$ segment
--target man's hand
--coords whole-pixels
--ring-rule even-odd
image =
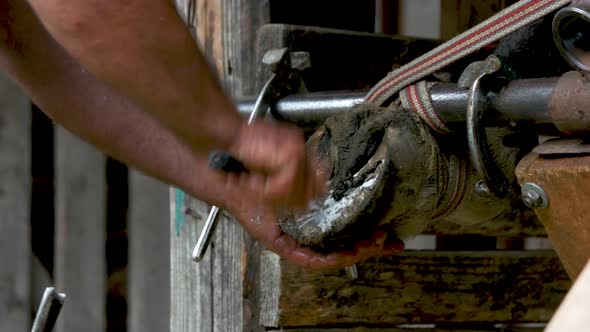
[[[278,222],[287,209],[306,209],[311,200],[325,193],[325,186],[328,176],[325,165],[319,164],[307,155],[303,135],[299,130],[283,124],[260,122],[244,128],[238,136],[239,138],[229,151],[243,162],[250,171],[249,173],[220,175],[226,177],[226,188],[222,191],[226,194],[223,200],[223,205],[241,224],[247,232],[270,250],[301,266],[314,269],[320,269],[346,267],[375,256],[391,255],[403,250],[404,244],[396,239],[388,241],[386,232],[376,230],[371,239],[367,239],[357,244],[353,250],[328,253],[319,253],[299,245],[290,237],[279,229]]]
[[[230,211],[234,217],[238,219],[245,230],[268,249],[302,267],[313,269],[323,269],[344,268],[375,256],[389,256],[404,250],[404,243],[396,239],[391,240],[387,238],[387,233],[379,230],[374,231],[372,238],[357,243],[354,249],[347,251],[341,251],[326,253],[320,253],[300,245],[293,239],[281,231],[278,227],[277,222],[280,216],[277,211],[267,206],[255,206],[255,201],[244,199],[235,201]]]
[[[306,208],[310,201],[323,193],[327,178],[323,166],[318,164],[314,165],[306,155],[304,136],[298,129],[283,124],[260,121],[248,126],[243,126],[228,151],[239,160],[243,162],[249,172],[238,174],[227,173],[227,187],[235,186],[242,188],[243,192],[266,203],[277,207],[296,208]]]
[[[354,251],[322,254],[301,247],[277,228],[278,212],[282,208],[303,207],[314,197],[322,192],[326,176],[305,156],[303,136],[295,129],[282,125],[260,122],[249,128],[219,88],[182,24],[167,1],[120,1],[30,0],[54,35],[52,39],[25,2],[13,0],[10,5],[9,17],[1,27],[16,43],[0,45],[0,63],[28,92],[47,114],[71,131],[128,165],[183,189],[195,197],[228,209],[251,235],[269,249],[301,265],[313,268],[344,267],[372,256],[400,251],[402,246],[400,242],[386,243],[384,233],[376,233],[374,239],[360,243]],[[224,174],[207,168],[207,154],[211,149],[225,149],[243,162],[252,171],[247,175]],[[154,25],[155,18],[161,18],[160,25]]]

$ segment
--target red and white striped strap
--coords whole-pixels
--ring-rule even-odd
[[[433,130],[441,134],[445,134],[451,132],[451,131],[437,113],[432,104],[430,96],[430,88],[436,83],[428,83],[423,81],[403,89],[400,93],[400,99],[403,107],[416,113],[422,120],[425,123]]]
[[[491,43],[495,42],[513,32],[539,19],[571,2],[571,0],[522,0],[509,7],[473,28],[461,34],[408,64],[392,72],[374,87],[365,98],[365,102],[381,106],[383,105],[405,87],[420,80],[429,75],[474,52]]]
[[[460,158],[456,155],[452,154],[449,160],[449,169],[452,173],[447,180],[450,183],[446,184],[452,186],[451,191],[452,194],[448,200],[439,206],[437,210],[432,217],[432,220],[437,221],[445,219],[458,209],[463,202],[467,194],[467,186],[469,178],[469,168],[467,162],[464,158]],[[442,190],[443,194],[446,190]]]

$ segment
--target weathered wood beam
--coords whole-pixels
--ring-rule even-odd
[[[246,237],[241,227],[234,221],[225,218],[219,224],[211,247],[204,261],[197,265],[190,259],[197,235],[201,230],[208,213],[208,207],[192,198],[178,199],[183,194],[173,190],[172,205],[171,265],[172,269],[171,282],[171,331],[243,331],[250,324],[251,316],[255,311],[244,298],[245,294],[244,285],[247,266],[253,266],[247,260],[247,252],[256,245]],[[261,1],[257,0],[244,1],[234,0],[195,0],[196,13],[192,26],[198,43],[220,78],[229,95],[234,97],[255,94],[257,64],[254,45],[257,28],[269,21],[268,0]],[[174,0],[182,17],[188,17],[187,13],[189,0]],[[176,220],[185,220],[185,225],[178,237],[176,234]],[[190,216],[184,216],[188,207]],[[260,256],[256,254],[249,257]]]
[[[352,281],[347,279],[343,271],[317,272],[307,271],[288,263],[269,252],[264,252],[262,256],[260,286],[262,290],[261,324],[268,327],[285,327],[311,326],[324,327],[350,325],[381,325],[486,322],[502,323],[511,322],[547,322],[570,286],[570,281],[554,252],[540,251],[500,252],[408,252],[387,258],[371,260],[358,265],[359,279]]]
[[[587,263],[590,256],[590,206],[587,199],[590,195],[590,156],[577,156],[558,158],[546,158],[534,153],[529,155],[519,163],[516,173],[520,183],[532,182],[543,188],[548,197],[548,208],[536,210],[537,215],[545,227],[549,237],[555,249],[571,278],[575,279]]]
[[[193,248],[197,241],[198,234],[203,228],[208,212],[208,206],[185,195],[178,189],[170,188],[170,268],[170,332],[213,331],[213,289],[212,284],[213,267],[212,248],[201,263],[196,264],[191,260]],[[222,49],[221,10],[222,0],[195,0],[194,13],[189,14],[190,0],[174,0],[175,4],[181,17],[187,22],[187,28],[192,32],[196,42],[207,59],[212,69],[219,74],[223,73],[224,61]],[[194,18],[189,23],[189,17]],[[179,228],[177,224],[185,225]]]
[[[169,227],[167,221],[169,217],[169,191],[166,185],[137,171],[130,171],[129,220],[129,266],[128,323],[130,332],[151,331],[168,331],[170,327],[170,254],[166,249],[170,247]]]
[[[57,331],[103,331],[105,327],[106,267],[105,249],[106,231],[106,158],[102,153],[79,138],[61,127],[56,127],[56,171],[56,239],[55,275],[57,290],[67,294],[67,304],[63,308],[58,321]]]
[[[547,236],[547,232],[539,220],[533,215],[526,216],[523,213],[522,218],[515,220],[498,220],[477,224],[465,225],[444,221],[434,223],[424,232],[425,234],[448,235],[463,235],[467,234],[503,237],[543,237]]]
[[[213,317],[212,256],[208,253],[198,265],[191,260],[192,252],[199,233],[204,225],[209,207],[204,203],[190,199],[179,193],[177,189],[171,188],[170,193],[170,210],[171,214],[170,231],[170,245],[171,251],[170,255],[171,273],[170,288],[171,292],[170,305],[170,332],[213,331]],[[181,231],[177,233],[176,221],[182,221],[184,225]]]
[[[2,265],[0,269],[0,331],[27,331],[30,327],[30,273],[31,269],[30,220],[31,177],[30,173],[31,149],[31,123],[30,102],[26,96],[8,77],[0,72],[0,209],[1,213],[0,222],[0,261]]]

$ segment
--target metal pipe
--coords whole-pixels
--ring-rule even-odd
[[[529,79],[512,81],[498,93],[491,93],[487,94],[486,122],[526,121],[537,124],[544,124],[553,123],[549,111],[549,104],[558,78],[544,78],[542,79]],[[460,89],[454,84],[436,84],[431,91],[431,97],[433,106],[443,121],[448,124],[461,123],[466,122],[466,113],[469,93],[469,89]]]
[[[488,102],[486,116],[486,122],[526,121],[537,124],[547,124],[553,122],[549,113],[549,104],[558,78],[547,78],[545,79],[531,79],[512,81],[497,94],[492,93],[488,94]],[[280,100],[276,105],[272,113],[273,117],[296,124],[302,128],[309,129],[318,127],[329,117],[350,111],[354,106],[362,102],[367,92],[348,92],[321,92],[290,95]],[[434,108],[445,123],[451,125],[465,122],[469,91],[465,89],[458,88],[456,84],[441,83],[434,86],[431,91],[431,97]],[[237,101],[237,107],[241,114],[249,115],[254,105],[254,99],[248,98]]]
[[[320,125],[327,119],[332,116],[344,113],[351,110],[356,105],[362,103],[366,93],[360,91],[354,92],[349,91],[345,92],[320,92],[301,94],[295,94],[284,97],[276,104],[272,114],[274,117],[288,122],[295,123],[302,128],[315,128]],[[254,99],[247,98],[238,101],[237,105],[239,112],[245,115],[249,115],[254,105]]]

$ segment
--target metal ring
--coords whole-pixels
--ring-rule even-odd
[[[585,50],[576,46],[576,42],[582,41],[585,39],[590,39],[590,34],[587,29],[582,29],[573,34],[566,29],[576,22],[584,22],[590,26],[590,13],[584,9],[576,7],[567,7],[560,10],[554,17],[552,27],[554,42],[562,57],[573,67],[579,70],[590,72],[590,44],[589,49]],[[589,54],[589,60],[585,61],[579,57],[583,54]],[[571,34],[567,35],[568,31]]]

